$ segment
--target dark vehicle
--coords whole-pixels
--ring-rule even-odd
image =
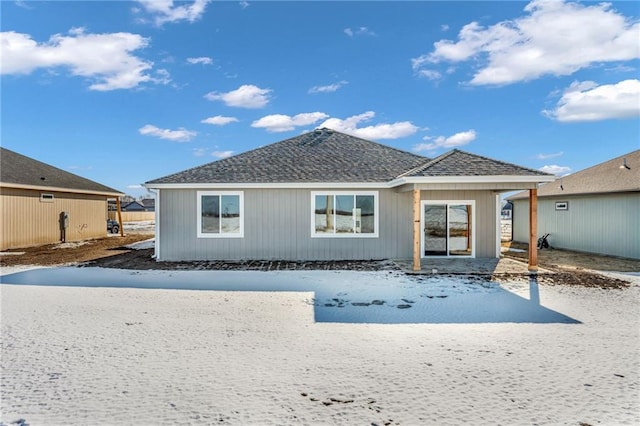
[[[538,238],[537,245],[538,249],[549,248],[550,248],[549,242],[548,241],[549,233],[545,234],[542,237]]]
[[[119,223],[116,221],[111,219],[107,219],[107,231],[112,233],[115,234],[119,232],[120,228]]]

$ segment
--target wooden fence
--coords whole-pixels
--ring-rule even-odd
[[[154,221],[155,219],[155,212],[121,212],[122,220],[124,222]],[[113,211],[109,211],[108,214],[109,218],[118,221],[117,212]]]

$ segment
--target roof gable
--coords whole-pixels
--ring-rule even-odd
[[[211,183],[252,183],[329,182],[388,182],[403,172],[429,160],[425,157],[328,129],[320,129],[227,158],[147,182],[147,184],[177,183],[182,184]]]
[[[0,147],[0,183],[11,185],[10,184],[30,187],[49,188],[60,190],[72,190],[75,192],[98,193],[104,193],[112,195],[117,195],[121,194],[119,191],[93,181],[65,171],[47,164],[4,148]]]
[[[551,174],[513,164],[470,153],[456,149],[454,149],[403,174],[402,177],[427,177],[450,176],[549,176]]]
[[[560,178],[554,183],[542,185],[538,190],[538,197],[605,193],[628,192],[640,192],[640,149]],[[528,198],[528,193],[524,192],[516,194],[508,199],[515,199]],[[627,164],[628,168],[623,166]]]

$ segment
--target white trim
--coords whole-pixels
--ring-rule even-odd
[[[501,254],[501,237],[502,217],[501,213],[502,209],[502,204],[500,198],[500,194],[495,194],[496,200],[496,215],[495,213],[496,221],[496,237],[495,235],[496,240],[495,257],[499,258]]]
[[[475,200],[421,200],[420,205],[420,230],[421,234],[420,239],[420,254],[422,259],[443,258],[475,258],[476,248],[476,230],[477,226],[476,221],[476,205]],[[427,205],[445,205],[448,209],[450,205],[459,205],[464,204],[471,205],[472,209],[471,222],[472,240],[471,255],[467,256],[456,255],[452,256],[448,254],[445,256],[425,256],[425,234],[424,229],[425,225],[424,220],[424,207]],[[449,227],[447,223],[447,241],[449,238]]]
[[[351,239],[356,238],[379,238],[379,191],[337,191],[331,190],[329,191],[311,191],[310,206],[310,222],[311,238],[347,238]],[[337,196],[342,195],[361,196],[374,196],[374,233],[316,233],[315,226],[315,197],[318,195],[326,195]]]
[[[155,215],[155,224],[154,247],[154,256],[156,260],[161,260],[160,253],[160,214],[161,198],[160,193],[162,192],[158,189],[155,196],[155,207],[154,211]]]
[[[213,183],[163,184],[145,184],[145,188],[180,189],[209,189],[213,187],[223,189],[303,189],[307,188],[312,189],[337,188],[350,189],[348,188],[361,189],[377,189],[390,187],[386,182],[356,182],[352,183],[340,182],[310,182],[266,183]]]
[[[269,183],[169,183],[144,184],[143,187],[154,189],[193,189],[214,187],[224,189],[242,189],[263,188],[286,189],[308,188],[313,189],[334,188],[375,189],[394,188],[405,184],[454,183],[471,183],[475,184],[482,183],[532,183],[551,182],[556,180],[556,176],[515,176],[506,175],[502,176],[449,176],[427,177],[405,177],[383,182],[291,182]]]
[[[244,238],[244,191],[213,191],[197,191],[197,198],[196,202],[197,206],[197,238]],[[239,196],[239,233],[210,233],[202,232],[202,216],[201,212],[202,208],[202,196],[228,196]],[[220,224],[223,222],[220,219]]]

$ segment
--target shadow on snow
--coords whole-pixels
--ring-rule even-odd
[[[50,286],[131,288],[146,289],[271,292],[276,291],[299,292],[314,292],[314,297],[308,303],[314,307],[315,321],[323,323],[432,324],[511,323],[552,323],[579,324],[579,321],[541,305],[538,285],[534,278],[529,281],[529,299],[507,290],[499,284],[472,277],[421,277],[409,276],[396,272],[318,271],[139,271],[112,269],[65,267],[36,269],[0,277],[0,282],[6,284]]]

